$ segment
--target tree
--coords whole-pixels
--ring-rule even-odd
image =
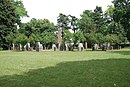
[[[48,32],[55,32],[56,30],[56,28],[54,24],[52,23],[47,19],[38,19],[32,18],[30,22],[23,24],[22,23],[22,27],[19,29],[19,32],[23,33],[29,38],[30,35],[34,33],[36,33],[40,35],[41,33]]]
[[[130,35],[129,33],[130,29],[130,1],[128,0],[113,0],[114,7],[115,9],[114,8],[114,13],[113,18],[115,22],[119,25],[121,24],[122,25],[124,29],[127,34],[127,38],[130,40],[129,36],[130,38],[129,34]]]
[[[9,33],[10,35],[10,32],[15,33],[16,31],[16,24],[15,26],[17,19],[16,20],[17,13],[16,15],[14,3],[10,0],[1,0],[0,3],[0,47],[4,48],[2,49],[7,49],[8,47],[8,40],[7,42],[6,37]]]
[[[38,20],[38,25],[40,28],[40,33],[47,32],[53,32],[57,31],[56,26],[47,19],[42,19],[44,20]]]
[[[93,13],[92,18],[94,21],[94,23],[96,27],[96,32],[100,32],[100,33],[104,34],[106,29],[105,26],[106,26],[105,23],[104,15],[102,9],[102,7],[95,6],[97,7],[95,8]]]
[[[78,23],[77,25],[78,18],[74,17],[76,16],[68,15],[69,20],[70,24],[69,28],[70,26],[70,30],[71,28],[74,32],[75,34],[78,29]]]
[[[57,24],[58,28],[62,30],[62,37],[64,37],[64,31],[65,29],[69,29],[69,20],[68,16],[67,16],[64,14],[60,13],[58,17],[57,18]]]
[[[7,40],[10,40],[5,38],[10,35],[7,35],[11,33],[16,34],[17,30],[17,26],[21,24],[20,18],[26,16],[27,16],[27,14],[26,9],[25,9],[23,4],[22,1],[14,0],[1,0],[0,3],[0,47],[4,48],[2,49],[7,49],[8,47],[8,45],[10,41]]]
[[[68,28],[69,20],[68,16],[67,16],[64,14],[60,13],[58,17],[57,18],[57,23],[59,24],[57,24],[59,28],[61,28],[68,29],[69,27]]]
[[[29,39],[29,41],[32,47],[35,47],[36,42],[41,42],[42,44],[51,45],[54,41],[54,43],[58,41],[56,41],[57,39],[55,38],[57,38],[56,34],[56,30],[57,30],[55,25],[52,23],[47,19],[38,19],[32,18],[30,22],[22,24],[21,28],[19,29],[19,33],[26,35]]]
[[[126,38],[126,34],[125,30],[123,26],[120,22],[117,21],[120,19],[115,19],[115,12],[116,8],[111,5],[112,6],[108,6],[110,7],[106,10],[105,14],[106,20],[108,22],[106,22],[108,30],[107,28],[107,36],[106,37],[110,37],[108,36],[109,34],[112,40],[113,38],[113,43],[117,43],[119,44],[119,41],[121,44],[121,42],[125,43],[127,39]],[[112,43],[110,40],[110,38],[108,38],[108,39],[110,42],[108,43]],[[107,38],[105,39],[107,40]]]
[[[83,14],[81,14],[81,18],[78,20],[78,25],[80,30],[83,34],[85,38],[85,42],[87,42],[89,46],[90,45],[91,46],[93,42],[92,40],[92,37],[93,37],[93,40],[95,37],[93,37],[94,34],[93,33],[95,33],[96,32],[96,24],[94,23],[93,15],[94,13],[91,10],[86,10],[83,12]],[[95,43],[95,40],[94,40],[94,43]],[[92,37],[90,37],[91,35]],[[94,32],[92,33],[92,32]],[[92,35],[91,34],[92,34]]]

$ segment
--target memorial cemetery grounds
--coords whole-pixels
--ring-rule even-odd
[[[86,50],[82,52],[78,51],[47,51],[35,52],[37,51],[32,52],[22,51],[23,52],[9,51],[0,51],[0,87],[130,87],[130,53],[129,49],[121,49],[123,50],[103,51],[96,51]]]
[[[57,15],[57,22],[56,24],[52,22],[48,19],[40,19],[32,18],[29,13],[25,8],[22,0],[0,0],[0,87],[130,87],[130,0],[112,0],[112,2],[104,12],[101,6],[95,6],[95,9],[91,10],[86,8],[80,13],[79,11],[80,16],[78,19],[76,15],[66,14],[59,12],[59,15]],[[26,23],[22,23],[22,18],[26,17],[31,19]],[[68,0],[68,4],[73,5],[78,5],[74,2],[71,4]],[[76,6],[76,11],[81,7]],[[48,6],[51,7],[51,4],[55,4],[51,2]],[[54,15],[52,10],[51,15]],[[43,9],[42,12],[46,13]],[[47,6],[47,11],[49,11]],[[38,14],[40,13],[34,12]],[[43,0],[41,1],[47,1]]]

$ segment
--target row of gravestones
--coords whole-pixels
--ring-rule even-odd
[[[56,44],[53,44],[52,47],[53,52],[54,51],[58,50],[63,51],[73,51],[74,48],[72,44],[59,45],[57,48]],[[103,44],[101,47],[103,51],[108,50],[113,50],[113,48],[114,47],[110,46],[110,44],[105,45],[107,44]],[[36,43],[36,49],[35,47],[36,51],[42,51],[43,49],[43,45],[39,42]],[[24,46],[24,50],[31,51],[34,49],[30,46],[30,43],[28,43]],[[80,51],[83,51],[84,49],[84,47],[82,43],[79,43],[77,48],[79,52]],[[99,49],[99,45],[98,44],[94,44],[92,48],[93,52],[94,51]],[[16,50],[22,50],[22,46],[20,45],[16,47]],[[121,50],[121,47],[120,48]]]
[[[74,47],[72,44],[62,44],[58,46],[58,48],[56,46],[55,44],[52,45],[52,48],[53,50],[56,51],[57,49],[61,51],[73,51]],[[81,43],[78,44],[78,47],[77,47],[78,51],[83,51],[84,50],[84,47],[83,44]],[[59,49],[58,49],[59,48]]]
[[[11,50],[15,50],[20,51],[22,50],[33,51],[33,49],[30,45],[30,43],[27,43],[23,48],[21,44],[19,45],[12,44],[11,46]],[[36,44],[36,50],[39,51],[43,49],[42,43],[41,45],[38,41]]]
[[[68,51],[72,51],[72,45],[69,44],[61,45],[57,48],[56,44],[52,44],[52,50],[54,51],[58,50],[59,47],[59,50],[63,51],[64,50]],[[36,45],[36,51],[42,51],[43,49],[42,43],[41,45],[40,42],[37,42]],[[83,44],[81,43],[79,43],[78,47],[78,51],[83,51],[84,49]]]
[[[59,45],[57,48],[56,44],[52,44],[52,50],[55,51],[59,50],[62,51],[72,51],[73,49],[73,45],[67,44],[63,45]],[[30,43],[27,43],[22,49],[22,45],[21,44],[17,46],[13,46],[15,45],[13,43],[12,50],[22,51],[21,50],[33,51],[33,49],[30,45]],[[39,41],[38,43],[37,41],[35,50],[38,51],[42,51],[43,50],[43,46]],[[81,43],[79,43],[78,47],[78,51],[83,51],[84,49],[83,44]]]
[[[94,44],[92,48],[93,51],[99,50],[101,47],[102,51],[111,50],[113,49],[112,46],[111,46],[108,44],[102,44],[100,47],[98,44]]]
[[[111,50],[113,50],[113,46],[109,45],[111,44],[109,43],[105,44],[102,44],[100,47],[98,44],[94,44],[92,48],[93,51],[95,51],[99,49],[102,49],[102,51]],[[121,49],[121,45],[120,47],[119,45],[117,49]]]

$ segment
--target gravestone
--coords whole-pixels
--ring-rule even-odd
[[[52,45],[52,50],[55,51],[57,50],[57,48],[55,44]]]
[[[40,42],[37,42],[36,45],[36,51],[40,51]]]
[[[74,49],[74,43],[69,43],[68,45],[68,49],[69,51],[73,51]]]
[[[30,45],[30,43],[27,43],[26,46],[26,50],[29,51],[31,50]]]
[[[15,50],[15,44],[13,42],[12,45],[11,50]]]
[[[64,51],[65,49],[65,44],[61,44],[60,47],[60,51]]]
[[[22,45],[20,44],[18,45],[16,45],[16,50],[18,51],[22,51]]]
[[[121,48],[123,47],[119,46],[119,50],[121,50]]]
[[[36,45],[36,51],[38,51],[38,52],[43,50],[43,48],[42,44],[39,43],[41,42],[37,42]]]
[[[78,48],[79,51],[83,51],[84,49],[83,44],[81,43],[79,43]]]
[[[111,48],[111,44],[109,43],[107,43],[107,50],[110,50]]]
[[[65,50],[68,51],[68,44],[65,44]]]
[[[85,49],[89,48],[87,46],[87,42],[85,42]]]
[[[113,46],[111,46],[111,50],[113,50]]]
[[[44,50],[43,49],[43,45],[41,43],[40,45],[40,51]]]
[[[103,43],[102,50],[102,51],[106,51],[108,48],[105,43],[104,45]]]
[[[98,50],[99,47],[98,44],[94,44],[92,50],[94,51]]]
[[[20,52],[22,49],[22,45],[20,43],[19,48]]]
[[[58,49],[60,52],[60,48],[61,44],[58,44]]]

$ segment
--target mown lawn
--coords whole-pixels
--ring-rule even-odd
[[[58,52],[60,51],[54,52],[50,51],[50,52],[21,52],[1,51],[0,52],[0,87],[130,87],[130,50],[128,49],[129,50],[111,51],[94,51],[74,52]]]

